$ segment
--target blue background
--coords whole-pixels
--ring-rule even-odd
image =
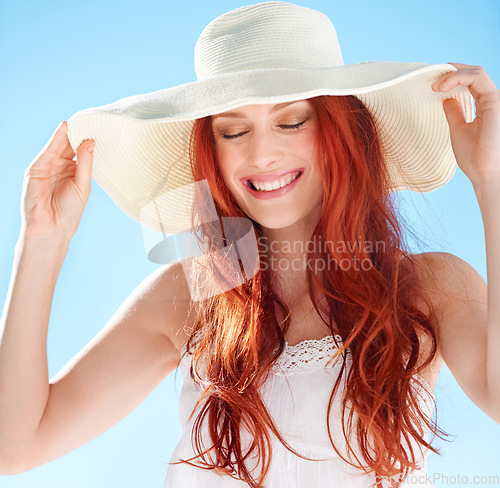
[[[0,219],[3,234],[0,243],[0,303],[5,301],[20,224],[20,201],[24,170],[48,140],[58,124],[80,109],[109,103],[123,97],[149,92],[195,80],[192,49],[204,26],[220,14],[240,6],[257,2],[225,1],[98,1],[76,2],[46,1],[0,2],[0,136],[1,140]],[[500,1],[424,0],[417,2],[357,0],[303,1],[298,3],[324,12],[333,21],[341,45],[345,64],[374,60],[385,60],[436,63],[455,62],[483,66],[499,87]],[[124,214],[95,182],[77,233],[72,240],[56,286],[47,341],[50,378],[54,375],[99,332],[133,289],[158,266],[148,261],[144,250],[140,224]],[[170,456],[180,435],[177,406],[181,381],[172,374],[133,412],[101,436],[46,465],[15,476],[0,476],[0,486],[7,488],[32,487],[162,487]],[[443,456],[430,455],[429,470],[441,476],[463,476],[444,484],[437,480],[436,486],[455,484],[474,486],[472,476],[500,475],[500,426],[479,410],[458,387],[448,369],[444,366],[436,387],[439,425],[457,438],[452,442],[436,442]],[[486,254],[481,214],[470,182],[459,168],[450,182],[439,190],[423,195],[402,192],[403,212],[429,250],[452,252],[473,265],[486,281]]]

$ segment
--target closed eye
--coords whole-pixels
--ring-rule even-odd
[[[279,125],[279,127],[285,130],[295,130],[305,123],[307,119],[299,123],[292,125]],[[225,139],[235,139],[247,133],[248,132],[243,132],[238,134],[232,135],[224,134],[221,136]]]

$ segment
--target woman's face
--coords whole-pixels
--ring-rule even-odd
[[[258,104],[243,106],[233,110],[212,116],[212,128],[215,140],[216,152],[220,170],[226,184],[245,214],[266,228],[277,229],[290,226],[299,221],[310,218],[320,212],[323,193],[316,152],[317,121],[313,105],[307,100],[277,104]]]

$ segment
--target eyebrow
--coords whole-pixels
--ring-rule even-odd
[[[212,121],[216,118],[229,117],[243,117],[246,115],[240,112],[227,112],[229,113],[224,113],[216,114],[212,115]],[[303,101],[304,100],[295,100],[297,101],[286,102],[278,104],[271,108],[270,113],[273,113],[286,107],[287,106]]]

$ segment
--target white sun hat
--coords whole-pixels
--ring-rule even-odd
[[[335,29],[328,17],[319,11],[282,1],[270,1],[238,8],[213,19],[203,30],[194,49],[196,81],[144,94],[127,97],[106,105],[84,109],[72,115],[68,121],[68,136],[74,152],[84,139],[95,139],[92,177],[126,214],[154,230],[174,233],[191,229],[191,211],[195,184],[191,173],[188,146],[194,120],[249,104],[295,101],[322,95],[354,95],[364,103],[374,118],[391,178],[391,191],[408,190],[427,192],[440,188],[452,178],[457,166],[450,140],[449,128],[442,106],[444,99],[455,98],[461,103],[467,122],[474,118],[474,101],[467,87],[459,86],[446,93],[433,92],[430,85],[444,74],[457,69],[453,65],[387,61],[372,61],[345,65]]]

